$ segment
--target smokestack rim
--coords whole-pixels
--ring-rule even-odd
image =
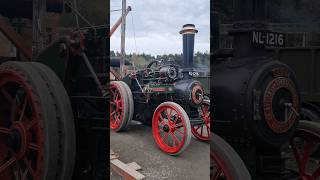
[[[198,30],[196,29],[194,24],[184,24],[182,30],[178,33],[183,34],[194,34],[198,33]]]

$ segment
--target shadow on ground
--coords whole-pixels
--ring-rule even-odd
[[[202,142],[192,138],[189,146],[180,156],[171,156],[164,153],[158,148],[153,139],[151,127],[139,124],[132,124],[127,131],[119,133],[111,132],[110,137],[111,148],[115,153],[119,155],[119,159],[125,163],[136,162],[142,167],[141,173],[145,175],[147,180],[160,180],[164,179],[187,180],[195,180],[209,179],[210,173],[210,160],[209,156],[210,146],[208,143]],[[110,172],[111,180],[119,180],[122,179],[113,172]]]

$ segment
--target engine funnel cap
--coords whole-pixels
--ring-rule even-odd
[[[182,34],[194,34],[198,33],[198,30],[196,29],[194,24],[185,24],[184,26],[183,24],[183,29],[178,33]]]

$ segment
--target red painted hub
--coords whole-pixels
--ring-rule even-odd
[[[41,179],[44,165],[44,131],[41,120],[41,112],[34,94],[33,93],[32,86],[15,71],[9,71],[0,75],[0,174],[1,180],[22,179],[31,179],[36,180]]]
[[[192,129],[192,134],[197,138],[204,141],[209,141],[210,139],[210,103],[204,101],[202,105],[200,106],[199,111],[200,111],[199,113],[204,124],[197,125],[193,125],[191,131]]]
[[[316,160],[312,157],[312,152],[314,152],[315,148],[319,148],[320,142],[320,132],[319,130],[314,132],[309,129],[298,129],[294,136],[290,141],[290,145],[292,149],[295,160],[297,164],[298,172],[299,170],[299,175],[302,180],[315,180],[320,179],[320,164],[319,160],[320,159]]]
[[[110,128],[113,129],[117,129],[120,127],[123,120],[124,114],[124,103],[123,96],[121,93],[120,88],[118,84],[111,84],[110,87],[110,96],[111,94],[110,101]]]
[[[179,109],[175,106],[170,104],[166,104],[168,105],[159,106],[155,112],[153,118],[153,126],[152,124],[153,130],[153,135],[156,142],[163,151],[167,153],[172,154],[179,152],[183,147],[185,143],[187,140],[187,132],[186,121],[182,118],[184,118],[182,114]]]

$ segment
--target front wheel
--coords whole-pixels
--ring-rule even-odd
[[[201,124],[193,125],[192,126],[192,134],[198,139],[202,141],[209,141],[210,139],[210,104],[210,100],[206,99],[207,100],[204,100],[202,104],[199,108],[199,112],[202,122]]]
[[[217,135],[213,133],[211,133],[210,154],[210,179],[213,180],[251,180],[251,177],[245,165],[240,157],[232,147],[220,137]]]
[[[189,144],[191,139],[191,126],[189,118],[185,111],[181,106],[176,103],[172,102],[164,102],[158,106],[154,113],[152,121],[152,125],[153,135],[155,141],[162,151],[168,154],[173,155],[177,155],[183,152]]]
[[[320,124],[315,122],[307,121],[299,121],[299,125],[293,136],[290,141],[290,146],[292,150],[293,158],[295,159],[296,165],[294,169],[296,169],[299,175],[299,179],[310,180],[316,180],[320,179],[320,168],[319,155],[313,153],[319,149],[320,141]]]

